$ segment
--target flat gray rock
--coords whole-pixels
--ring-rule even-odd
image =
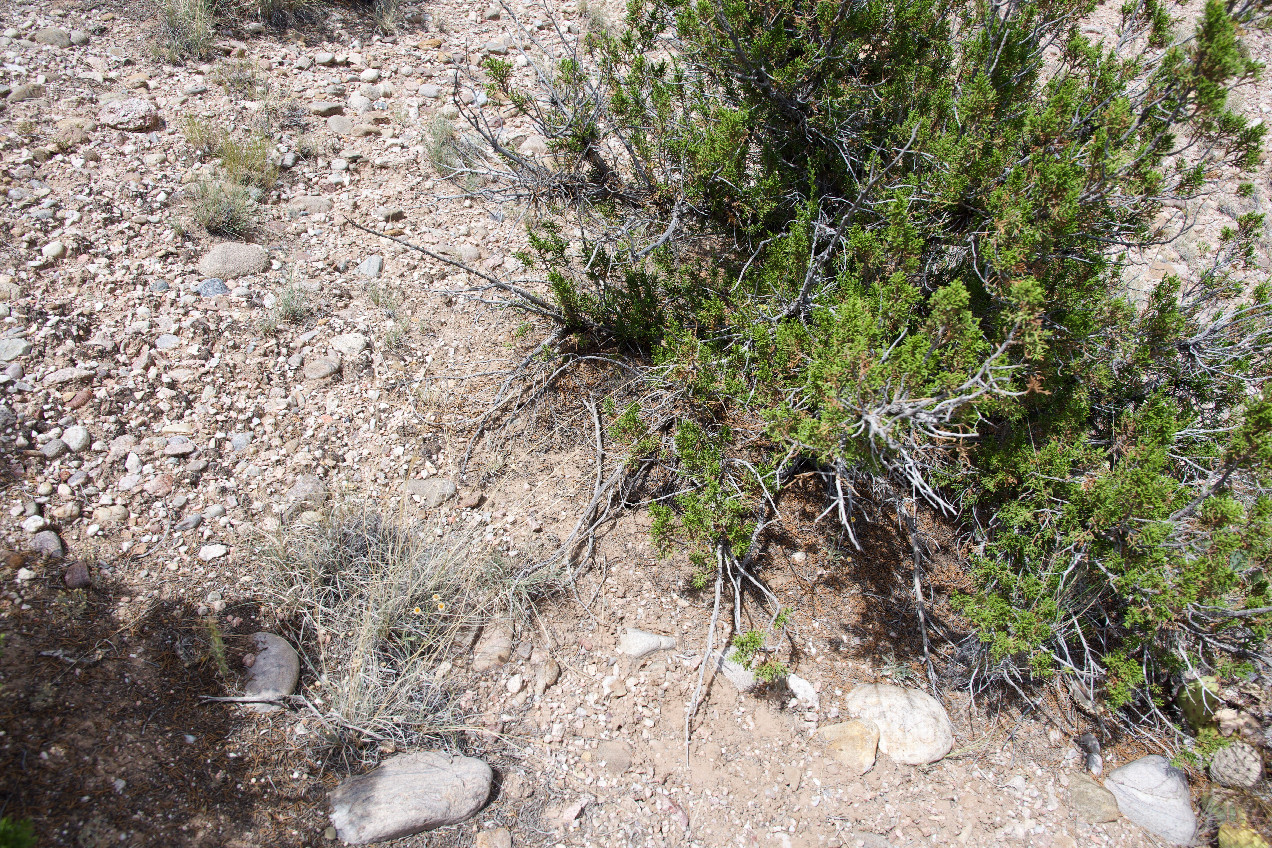
[[[24,83],[13,87],[6,99],[12,102],[16,102],[43,98],[46,93],[46,89],[44,85],[39,83]]]
[[[253,637],[257,653],[254,663],[249,670],[245,690],[247,697],[280,698],[288,696],[294,692],[299,679],[299,658],[295,650],[288,641],[275,634],[258,631]],[[259,712],[271,712],[282,708],[275,704],[254,704],[250,705]]]
[[[310,195],[299,197],[291,201],[289,208],[296,212],[311,215],[326,213],[331,211],[333,207],[333,201],[328,197]]]
[[[898,763],[917,765],[939,761],[953,748],[953,729],[945,709],[931,696],[921,691],[888,684],[866,684],[856,687],[846,698],[845,705],[848,713],[853,717],[872,721],[879,729],[879,750]]]
[[[384,262],[383,257],[379,255],[372,255],[359,264],[355,270],[360,275],[373,279],[379,277],[382,271]]]
[[[344,357],[356,357],[370,346],[367,337],[360,333],[352,332],[335,336],[330,343],[332,348]]]
[[[1159,755],[1150,755],[1133,761],[1110,772],[1104,784],[1115,796],[1119,810],[1129,820],[1152,833],[1174,844],[1185,845],[1191,843],[1196,835],[1197,823],[1192,806],[1188,784],[1183,772],[1171,766],[1169,760]]]
[[[46,27],[36,30],[32,38],[36,43],[64,48],[69,48],[72,43],[70,35],[66,30],[58,27]]]
[[[223,242],[212,247],[200,261],[198,266],[199,272],[206,277],[227,280],[259,273],[268,266],[268,253],[264,247],[254,244],[230,242]]]
[[[202,297],[214,297],[229,294],[229,288],[221,278],[211,277],[201,281],[196,290]]]
[[[31,351],[32,347],[30,343],[26,340],[21,338],[9,338],[5,339],[0,339],[0,362],[9,362],[27,354]]]
[[[316,357],[307,357],[304,362],[303,373],[306,380],[319,380],[326,379],[340,372],[341,362],[339,356],[318,356]]]
[[[1115,821],[1120,817],[1117,801],[1114,795],[1091,777],[1080,772],[1076,772],[1070,775],[1069,802],[1078,820],[1090,824],[1097,824]]]
[[[157,109],[150,101],[139,98],[128,98],[107,103],[98,114],[98,122],[115,129],[130,132],[145,132],[158,127],[162,122]]]
[[[457,490],[456,485],[451,481],[436,476],[425,480],[409,479],[405,486],[407,494],[419,497],[422,503],[429,508],[435,508],[453,497]]]
[[[332,809],[330,819],[340,839],[349,844],[360,845],[395,839],[465,821],[481,809],[489,797],[493,774],[489,766],[481,760],[442,752],[423,752],[395,756],[367,774],[344,781],[330,795]]]

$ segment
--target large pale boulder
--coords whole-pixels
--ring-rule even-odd
[[[879,750],[898,763],[917,765],[934,762],[944,757],[953,748],[953,728],[945,709],[932,697],[921,691],[888,684],[867,684],[856,687],[848,696],[845,702],[847,713],[855,718],[873,722],[879,729]]]
[[[1191,801],[1188,784],[1183,772],[1171,766],[1169,760],[1159,755],[1150,755],[1133,761],[1110,772],[1104,784],[1115,796],[1120,811],[1127,819],[1173,844],[1186,845],[1192,842],[1196,834],[1197,824]]]

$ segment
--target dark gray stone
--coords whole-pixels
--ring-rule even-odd
[[[229,294],[229,290],[224,281],[218,278],[209,278],[203,280],[197,288],[198,293],[204,297],[212,297]]]

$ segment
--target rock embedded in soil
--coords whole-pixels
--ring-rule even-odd
[[[608,771],[615,775],[621,775],[630,769],[633,763],[633,759],[630,749],[627,744],[621,741],[603,741],[598,744],[594,757],[596,761],[603,764]]]
[[[554,659],[548,658],[539,668],[536,674],[534,685],[534,694],[541,697],[546,691],[546,690],[556,683],[559,678],[560,672],[560,666]]]
[[[100,123],[115,129],[128,132],[144,132],[157,128],[162,122],[157,109],[153,103],[141,98],[128,98],[107,103],[99,113],[97,118]]]
[[[356,272],[362,276],[373,279],[379,277],[382,271],[384,263],[383,257],[379,255],[371,255],[356,267]]]
[[[252,637],[257,651],[249,671],[244,693],[249,697],[270,698],[282,698],[293,694],[299,680],[299,656],[288,641],[275,634],[259,631]],[[251,705],[257,712],[271,712],[282,708],[275,704],[261,703]]]
[[[355,332],[335,336],[330,342],[331,348],[344,357],[356,357],[368,348],[369,342],[365,335]]]
[[[408,480],[405,485],[407,494],[418,497],[427,508],[435,508],[448,500],[455,495],[457,489],[454,483],[443,478],[434,477],[423,480]]]
[[[1122,815],[1134,823],[1173,844],[1186,845],[1191,843],[1196,835],[1197,823],[1192,807],[1188,784],[1183,772],[1171,766],[1169,760],[1159,755],[1150,755],[1133,761],[1110,772],[1104,784],[1114,795]]]
[[[77,589],[86,588],[91,585],[92,580],[90,571],[87,564],[82,561],[77,561],[70,564],[65,570],[63,576],[64,585],[69,589]]]
[[[392,757],[369,773],[345,781],[329,794],[332,808],[330,819],[340,839],[349,844],[362,845],[394,839],[463,822],[479,811],[489,798],[493,775],[489,766],[480,759],[439,752],[423,752]]]
[[[640,658],[661,650],[671,650],[675,648],[676,642],[673,637],[659,635],[635,628],[627,627],[624,631],[619,640],[618,650],[622,653],[635,658]]]
[[[69,48],[72,44],[71,37],[67,31],[59,27],[46,27],[36,30],[32,38],[37,44],[54,46],[62,48]]]
[[[1069,802],[1079,821],[1089,824],[1097,824],[1115,821],[1120,817],[1116,796],[1091,777],[1081,772],[1076,772],[1070,775]]]
[[[55,558],[61,558],[66,551],[62,541],[55,531],[49,530],[44,530],[35,534],[30,543],[33,551]]]
[[[826,747],[831,757],[846,767],[857,777],[866,774],[874,765],[880,737],[879,729],[872,720],[853,720],[824,726],[816,731],[816,736]]]
[[[473,842],[473,848],[512,848],[512,834],[506,827],[501,827],[478,833]]]
[[[474,649],[472,669],[476,672],[483,672],[500,666],[507,662],[512,652],[512,627],[506,622],[492,622],[485,627]]]
[[[341,362],[339,356],[315,356],[305,358],[303,369],[303,373],[306,380],[321,380],[329,378],[340,372]]]
[[[1224,786],[1243,788],[1249,788],[1258,783],[1262,773],[1262,762],[1259,752],[1253,747],[1241,741],[1234,741],[1227,746],[1216,751],[1211,760],[1209,771],[1212,780]]]
[[[5,339],[0,339],[0,362],[8,362],[26,355],[30,352],[32,348],[31,344],[27,340],[20,338],[9,338]]]
[[[865,684],[857,687],[845,698],[846,711],[853,717],[872,721],[877,725],[880,735],[879,750],[898,763],[918,765],[934,762],[944,757],[953,748],[953,728],[945,709],[934,698],[921,691],[888,684]]]
[[[265,270],[268,264],[268,251],[260,245],[235,242],[222,242],[212,247],[201,259],[198,266],[199,273],[206,277],[228,280],[259,273]]]

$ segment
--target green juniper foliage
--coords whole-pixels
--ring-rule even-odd
[[[517,88],[510,63],[487,62],[487,88],[525,111],[551,143],[548,160],[522,158],[468,110],[515,190],[578,220],[577,231],[541,218],[523,260],[543,269],[553,301],[527,304],[588,343],[608,346],[645,365],[646,396],[663,391],[659,414],[638,406],[612,406],[613,438],[633,447],[632,459],[672,469],[677,492],[655,505],[654,537],[691,544],[701,589],[718,567],[740,586],[785,484],[796,471],[814,472],[827,484],[827,514],[853,544],[861,521],[899,519],[911,531],[918,568],[927,545],[913,517],[920,502],[960,532],[975,589],[957,600],[974,629],[980,679],[1024,684],[1066,671],[1099,685],[1111,705],[1151,704],[1174,671],[1257,655],[1272,623],[1267,561],[1272,543],[1272,389],[1266,388],[1272,327],[1267,280],[1251,262],[1263,217],[1247,214],[1225,231],[1207,266],[1136,295],[1127,274],[1126,254],[1178,234],[1169,201],[1190,201],[1216,176],[1256,164],[1265,132],[1229,107],[1230,89],[1258,77],[1239,32],[1267,20],[1269,1],[1206,2],[1195,26],[1184,29],[1158,0],[1130,0],[1122,8],[1122,38],[1106,44],[1081,33],[1090,0],[716,0],[632,0],[623,31],[590,33],[577,52],[538,73],[545,92]]]

